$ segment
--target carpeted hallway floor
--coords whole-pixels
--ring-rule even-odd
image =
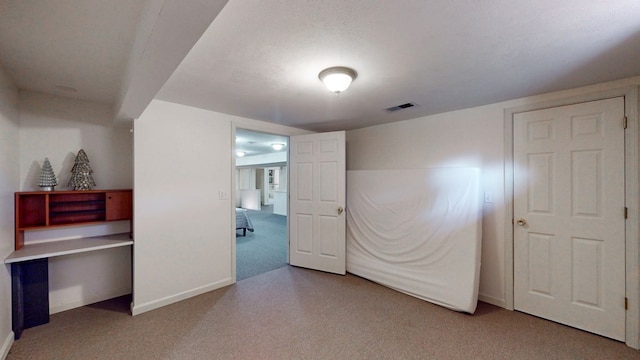
[[[273,206],[263,206],[261,211],[250,210],[246,210],[248,216],[251,220],[254,226],[255,231],[251,232],[247,231],[246,236],[242,236],[242,232],[238,230],[236,233],[236,282],[265,272],[267,272],[287,265],[287,239],[286,216],[273,214]]]

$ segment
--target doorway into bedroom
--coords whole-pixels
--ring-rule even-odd
[[[287,217],[288,161],[288,137],[241,129],[236,129],[235,149],[236,155],[236,281],[239,281],[288,265]]]

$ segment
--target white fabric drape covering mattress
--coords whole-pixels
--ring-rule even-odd
[[[430,168],[417,170],[359,170],[347,172],[347,271],[354,274],[422,299],[458,311],[474,313],[477,303],[479,280],[481,241],[481,216],[479,186],[479,170],[474,168]]]

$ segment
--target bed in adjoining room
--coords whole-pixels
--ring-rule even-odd
[[[242,230],[242,236],[246,236],[246,232],[247,230],[253,232],[254,232],[253,224],[252,224],[251,220],[247,215],[246,210],[241,208],[237,208],[235,209],[236,217],[236,231],[238,230]]]

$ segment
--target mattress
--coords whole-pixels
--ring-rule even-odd
[[[479,190],[479,170],[474,168],[431,168],[415,170],[360,170],[347,172],[347,271],[354,274],[430,302],[458,311],[472,313],[476,310],[479,282],[481,242],[481,214]]]

